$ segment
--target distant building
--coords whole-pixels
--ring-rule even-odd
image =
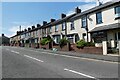
[[[2,36],[0,38],[0,45],[8,46],[10,43],[10,38],[9,38],[5,36],[4,35],[3,33]]]

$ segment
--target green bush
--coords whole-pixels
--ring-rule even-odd
[[[95,44],[91,42],[85,42],[84,40],[80,40],[78,41],[77,41],[76,45],[78,48],[82,48],[86,46],[90,47],[91,46],[95,46]]]
[[[68,44],[66,43],[70,43],[69,42],[66,38],[62,38],[59,43],[59,44],[61,48],[66,45]]]
[[[89,47],[90,46],[95,46],[95,43],[91,42],[86,42],[86,45],[84,45]]]
[[[49,37],[45,38],[43,38],[40,43],[41,45],[45,45],[49,43],[50,42],[52,42],[52,39]]]
[[[86,42],[83,40],[79,40],[78,42],[77,40],[76,46],[79,48],[84,48],[82,47],[86,46]]]

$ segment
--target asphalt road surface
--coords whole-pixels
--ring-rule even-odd
[[[45,51],[41,50],[37,50],[26,48],[14,47],[0,47],[1,48],[2,48],[2,78],[81,78],[79,79],[87,78],[95,80],[99,80],[103,78],[118,78],[118,63],[114,62],[103,61],[99,60],[93,60],[85,58],[77,57],[73,57],[65,55],[57,54],[53,53],[49,53]]]

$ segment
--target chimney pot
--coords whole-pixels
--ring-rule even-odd
[[[65,18],[66,16],[67,15],[62,13],[61,16],[61,18]]]
[[[28,29],[24,29],[25,33],[27,30]]]
[[[56,19],[51,19],[51,22],[54,22],[55,20]]]
[[[36,28],[34,27],[36,26],[32,26],[32,29]]]
[[[75,12],[77,13],[81,13],[81,8],[80,10],[77,6],[77,8],[75,8]]]
[[[41,27],[41,25],[39,24],[37,24],[37,27]]]
[[[1,35],[4,36],[4,34]]]
[[[32,28],[28,28],[28,31],[32,30],[30,29]]]
[[[47,21],[43,21],[43,25],[46,25],[47,23]]]

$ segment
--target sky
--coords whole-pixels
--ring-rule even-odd
[[[3,33],[7,36],[10,37],[14,36],[19,29],[20,24],[21,25],[23,30],[26,28],[27,30],[27,28],[33,26],[31,25],[41,24],[42,26],[42,22],[45,21],[50,22],[50,20],[51,18],[58,19],[60,18],[61,13],[65,13],[65,14],[69,15],[74,12],[76,6],[77,7],[78,7],[84,11],[93,7],[96,6],[96,0],[80,0],[77,2],[71,2],[73,1],[69,2],[29,2],[31,1],[27,2],[9,2],[9,0],[8,1],[8,2],[6,1],[2,2],[2,10],[0,8],[0,11],[2,11],[2,25],[1,24],[0,26],[2,26],[2,33]],[[1,2],[0,4],[1,6]]]

